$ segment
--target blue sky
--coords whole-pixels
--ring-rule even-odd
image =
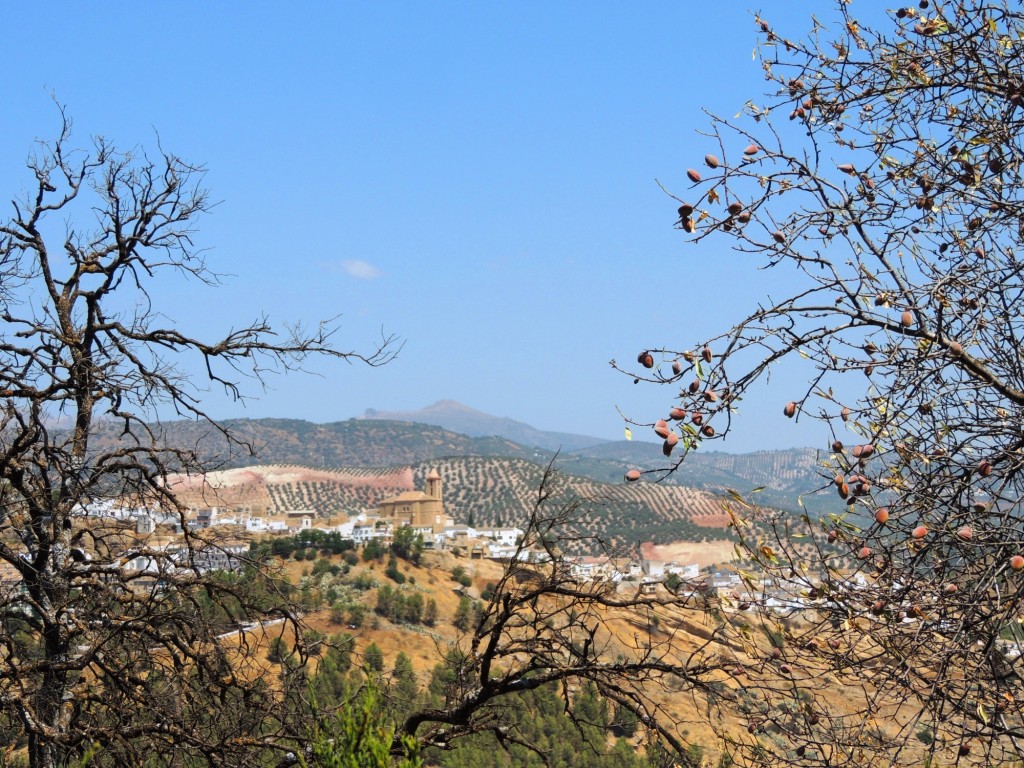
[[[166,281],[158,291],[165,312],[188,331],[222,331],[267,312],[277,322],[341,316],[340,345],[367,350],[382,331],[405,339],[399,358],[382,369],[318,363],[312,376],[278,377],[243,408],[210,394],[210,409],[217,417],[289,417],[328,422],[360,415],[365,408],[405,411],[445,398],[544,428],[620,439],[624,425],[615,407],[644,422],[662,417],[672,403],[669,389],[639,386],[609,368],[608,360],[632,361],[644,347],[685,347],[732,324],[771,286],[747,258],[709,246],[691,247],[673,227],[676,204],[657,187],[685,190],[685,173],[708,149],[695,132],[708,124],[701,107],[730,116],[762,92],[753,14],[741,3],[640,3],[164,3],[22,3],[5,8],[4,78],[0,83],[6,113],[0,123],[0,197],[11,198],[30,181],[23,164],[34,139],[53,137],[59,117],[48,93],[67,105],[81,142],[100,133],[123,147],[161,145],[209,168],[206,181],[219,205],[198,224],[212,268],[232,276],[216,291]],[[735,451],[823,442],[824,434],[786,421],[780,410],[801,377],[783,372],[763,396],[746,401],[736,433],[716,447]],[[810,21],[776,0],[761,5],[764,15],[799,35]]]

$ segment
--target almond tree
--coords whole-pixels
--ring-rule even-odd
[[[737,745],[737,760],[837,765],[873,759],[918,764],[924,751],[944,760],[1024,760],[1024,699],[1020,694],[1019,623],[1024,605],[1024,534],[1020,504],[1024,483],[1024,366],[1021,355],[1024,309],[1024,195],[1022,129],[1024,122],[1024,12],[1018,4],[996,0],[924,1],[887,12],[838,1],[829,21],[816,20],[806,38],[787,37],[766,18],[757,17],[760,59],[770,91],[733,120],[712,116],[702,158],[687,171],[690,185],[676,193],[679,231],[698,248],[729,241],[745,261],[786,274],[787,294],[768,298],[720,336],[686,341],[687,347],[641,351],[639,377],[679,391],[672,410],[654,425],[677,463],[692,449],[723,437],[742,415],[747,391],[779,366],[803,366],[808,385],[778,402],[779,419],[816,419],[822,424],[822,481],[837,493],[836,512],[821,521],[781,516],[737,521],[750,555],[779,590],[790,593],[806,628],[789,630],[784,660],[791,674],[760,683],[763,708],[751,738]],[[814,537],[793,539],[802,524]]]
[[[310,357],[325,356],[377,365],[387,362],[395,348],[390,339],[368,354],[340,351],[332,342],[333,326],[274,328],[264,316],[216,338],[196,338],[175,329],[149,291],[163,277],[174,274],[208,286],[219,282],[193,241],[197,218],[211,208],[201,168],[167,152],[121,151],[101,137],[84,149],[72,145],[70,121],[62,111],[62,128],[56,140],[39,144],[27,162],[33,183],[0,226],[0,634],[0,720],[9,744],[26,744],[31,768],[51,768],[88,753],[94,765],[237,765],[276,743],[289,729],[256,665],[257,650],[244,633],[216,637],[239,624],[267,618],[296,619],[284,599],[258,587],[256,571],[241,579],[206,572],[196,557],[214,544],[186,531],[176,548],[158,546],[91,512],[111,500],[157,512],[183,524],[185,511],[166,482],[169,473],[202,470],[194,451],[161,442],[158,418],[167,414],[194,419],[229,437],[203,409],[195,372],[235,397],[244,397],[243,383],[259,383],[268,372],[299,369]],[[97,432],[116,424],[119,440],[96,442]]]

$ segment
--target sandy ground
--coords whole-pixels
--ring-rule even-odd
[[[708,542],[675,542],[663,545],[656,545],[649,543],[642,545],[642,552],[647,559],[667,561],[674,561],[681,564],[688,564],[697,563],[699,567],[703,568],[710,565],[731,562],[735,557],[734,543],[730,541],[712,541]]]

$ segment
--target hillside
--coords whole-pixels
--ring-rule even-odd
[[[501,437],[471,437],[432,426],[398,421],[350,420],[325,424],[292,419],[236,419],[221,422],[222,426],[231,432],[236,440],[251,445],[252,451],[241,445],[229,445],[222,434],[208,424],[192,421],[170,421],[159,425],[159,434],[166,443],[195,450],[201,458],[219,468],[240,467],[256,464],[299,464],[312,467],[384,467],[405,465],[440,456],[466,455],[515,457],[546,461],[551,454],[527,448]],[[91,436],[94,450],[105,450],[121,441],[121,424],[105,423]]]
[[[742,611],[728,597],[657,605],[655,622],[648,610],[641,614],[592,606],[587,618],[600,623],[605,656],[634,654],[639,639],[656,644],[662,654],[689,665],[702,683],[690,692],[682,682],[671,680],[662,687],[653,682],[646,692],[669,720],[675,720],[687,741],[700,747],[701,765],[720,765],[723,735],[735,744],[757,745],[764,740],[776,746],[802,742],[800,712],[823,720],[810,737],[811,742],[834,722],[850,716],[858,717],[865,700],[881,694],[870,682],[832,672],[821,649],[836,647],[852,658],[867,656],[873,649],[860,624],[832,629],[813,609],[781,619]],[[324,638],[344,631],[350,636],[356,660],[368,659],[371,646],[381,654],[380,669],[393,670],[400,652],[409,656],[416,687],[426,692],[447,649],[466,643],[466,637],[453,627],[463,595],[475,601],[501,579],[502,567],[493,561],[463,559],[449,552],[428,552],[419,566],[397,560],[398,584],[387,576],[382,561],[320,557],[316,563],[283,560],[282,564],[309,610],[305,622]],[[396,617],[380,608],[384,591],[433,604],[436,618],[428,623]],[[912,705],[903,707],[886,704],[874,734],[892,737],[919,715]],[[462,754],[455,752],[440,765],[461,765]],[[939,744],[944,758],[956,753],[956,744]],[[453,577],[456,568],[468,577],[463,587]],[[637,587],[627,582],[618,589],[626,597]],[[632,741],[635,749],[643,749],[642,731]],[[908,750],[923,749],[928,742],[911,742]],[[669,594],[659,589],[658,600],[666,600]],[[785,654],[784,664],[777,661],[780,648]],[[960,759],[956,764],[978,764]]]
[[[538,448],[528,448],[503,436],[472,437],[435,426],[401,421],[360,419],[324,424],[288,419],[228,420],[223,425],[254,448],[252,454],[239,446],[228,446],[222,435],[206,425],[191,421],[166,422],[159,427],[168,443],[191,448],[216,468],[242,467],[257,464],[293,464],[319,468],[407,466],[440,458],[467,456],[525,459],[543,466],[557,454]],[[661,485],[688,486],[718,493],[732,488],[744,494],[762,486],[755,499],[761,505],[797,511],[797,497],[804,493],[804,507],[812,512],[835,511],[832,494],[812,495],[823,483],[815,469],[818,453],[811,448],[738,454],[693,452],[676,472],[659,478]],[[560,470],[602,483],[619,484],[628,468],[659,469],[666,465],[659,446],[653,443],[618,441],[558,453],[556,463]],[[93,446],[101,450],[116,444],[121,437],[120,425],[106,424],[94,436]]]
[[[663,478],[662,482],[671,483],[715,491],[731,488],[745,495],[760,487],[755,498],[758,504],[783,509],[797,509],[797,497],[803,497],[804,507],[814,512],[834,509],[832,493],[817,493],[826,483],[816,469],[821,458],[818,451],[809,447],[738,454],[693,451],[678,469]],[[564,465],[568,471],[595,478],[599,472],[610,474],[607,467],[632,466],[647,470],[663,469],[666,463],[658,444],[632,441],[616,441],[574,452],[566,456]]]

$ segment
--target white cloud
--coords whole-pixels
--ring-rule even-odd
[[[350,276],[359,279],[370,280],[381,276],[381,271],[373,265],[365,261],[356,259],[349,259],[341,262],[342,269]]]

